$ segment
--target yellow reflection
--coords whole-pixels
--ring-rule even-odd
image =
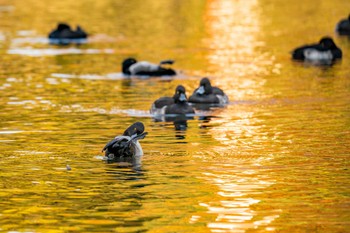
[[[232,73],[234,71],[235,76],[243,76],[248,72],[255,72],[261,69],[256,63],[259,58],[253,56],[255,47],[260,44],[255,37],[259,30],[259,26],[257,16],[253,10],[257,3],[256,0],[245,1],[223,0],[225,1],[212,0],[208,2],[208,9],[206,19],[207,28],[211,37],[206,42],[207,46],[212,49],[208,57],[210,63],[219,66],[219,70],[225,74]]]
[[[245,232],[249,229],[259,229],[272,230],[271,223],[278,215],[273,211],[269,213],[257,213],[252,206],[260,202],[258,194],[275,182],[261,171],[262,164],[270,159],[272,155],[261,156],[261,151],[256,149],[268,142],[263,129],[264,125],[261,119],[255,117],[255,110],[250,107],[257,104],[252,102],[236,106],[232,105],[220,113],[222,118],[213,119],[214,123],[221,126],[210,128],[210,135],[223,145],[215,148],[215,152],[225,155],[225,161],[218,165],[209,167],[202,178],[218,187],[217,200],[199,204],[208,209],[208,213],[217,217],[206,225],[213,232]],[[216,76],[220,76],[220,80],[216,79],[215,84],[224,87],[232,102],[238,99],[245,100],[252,99],[257,100],[266,98],[265,94],[261,92],[261,87],[265,84],[265,80],[258,77],[262,74],[278,71],[278,66],[274,65],[274,61],[271,56],[256,51],[258,47],[262,45],[258,38],[260,30],[258,8],[258,0],[245,1],[237,0],[210,0],[207,5],[206,18],[206,24],[209,35],[205,42],[210,49],[208,59]],[[199,219],[195,217],[192,221]],[[241,161],[232,161],[237,159]]]

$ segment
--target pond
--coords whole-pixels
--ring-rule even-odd
[[[0,0],[0,232],[247,232],[347,232],[350,226],[350,61],[350,39],[336,35],[334,29],[337,22],[349,15],[350,1],[338,0],[284,2],[280,0],[147,0],[93,0],[74,1]],[[171,96],[178,84],[185,85],[188,96],[197,88],[202,77],[209,77],[213,85],[222,88],[231,100],[227,106],[196,111],[194,118],[187,120],[187,128],[179,128],[172,122],[156,121],[149,112],[152,102],[162,96]],[[149,135],[141,141],[144,154],[140,171],[103,162],[102,147],[115,136],[122,134],[125,128],[136,121],[142,121]],[[325,35],[331,36],[343,52],[343,59],[331,66],[314,66],[290,60],[290,51],[301,45],[318,41]],[[175,59],[172,67],[178,71],[177,76],[148,78],[128,77],[121,75],[121,62],[128,57],[155,62],[166,59]],[[87,44],[63,46],[49,45],[47,35],[59,22],[66,22],[74,26],[79,25],[89,33]]]

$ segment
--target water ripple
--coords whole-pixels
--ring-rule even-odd
[[[21,55],[34,57],[47,56],[65,55],[70,54],[112,54],[114,53],[114,49],[84,49],[72,48],[68,48],[52,49],[54,48],[46,49],[37,49],[29,47],[25,47],[27,48],[15,48],[7,50],[7,53],[10,54]]]

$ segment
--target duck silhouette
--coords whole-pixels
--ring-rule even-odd
[[[212,86],[209,79],[205,77],[201,79],[200,84],[200,85],[193,93],[189,98],[189,102],[191,103],[200,104],[216,104],[223,105],[228,104],[229,100],[227,95],[220,88]]]
[[[122,70],[123,74],[128,75],[149,76],[171,76],[176,75],[176,72],[172,69],[163,67],[163,65],[168,64],[166,65],[171,65],[175,62],[172,60],[164,60],[159,62],[159,64],[155,64],[147,61],[137,61],[136,59],[132,58],[126,58],[122,63]]]
[[[320,43],[314,44],[304,45],[295,49],[292,53],[292,58],[295,60],[306,61],[311,62],[317,64],[329,64],[333,62],[338,59],[342,59],[342,50],[337,47],[332,38],[328,37],[324,37],[318,42]]]
[[[71,28],[68,24],[64,23],[59,23],[56,29],[51,32],[50,32],[48,37],[51,44],[66,45],[71,44],[69,43],[74,43],[78,44],[86,42],[88,35],[82,28],[78,25],[75,31],[71,29]]]
[[[156,100],[152,105],[150,112],[155,115],[175,114],[179,115],[180,114],[194,114],[195,112],[191,105],[188,104],[187,99],[185,87],[179,84],[176,88],[175,93],[173,97],[162,97]]]
[[[348,17],[349,18],[344,19],[339,22],[338,23],[336,26],[336,32],[340,35],[346,35],[350,36],[350,13]]]
[[[141,146],[138,140],[144,139],[148,133],[144,131],[144,124],[141,122],[136,122],[127,128],[122,135],[116,137],[107,143],[103,149],[101,150],[105,152],[106,161],[111,162],[123,162],[130,163],[134,165],[141,165],[141,159],[143,155],[143,151]]]

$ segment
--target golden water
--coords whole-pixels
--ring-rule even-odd
[[[93,0],[76,1],[0,0],[0,232],[350,232],[350,174],[349,170],[350,140],[350,39],[335,36],[334,28],[337,21],[349,14],[350,2],[342,0],[279,1],[273,0],[170,0],[166,1],[152,0]],[[155,122],[147,111],[157,97],[172,95],[177,84],[183,84],[190,94],[203,76],[209,76],[214,84],[224,89],[230,98],[228,107],[200,113],[193,120],[189,120],[187,130],[176,131],[173,122]],[[135,121],[144,121],[148,135],[141,143],[145,153],[141,172],[119,167],[101,161],[101,150],[105,143]],[[331,67],[314,67],[292,62],[289,53],[296,46],[317,41],[324,35],[331,35],[344,52],[343,60]],[[173,57],[176,61],[174,67],[181,73],[173,79],[125,79],[120,74],[120,62],[130,56],[155,62]],[[59,21],[79,24],[91,34],[88,45],[59,47],[47,45],[46,35]]]

